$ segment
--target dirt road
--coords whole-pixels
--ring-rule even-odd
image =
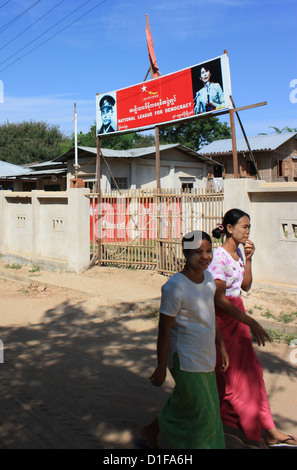
[[[154,313],[157,309],[161,286],[167,279],[153,272],[122,270],[114,268],[95,268],[82,275],[60,273],[30,272],[29,268],[16,269],[6,268],[3,263],[0,267],[0,338],[4,346],[4,362],[0,364],[1,371],[0,394],[0,448],[5,449],[134,449],[133,438],[143,424],[149,422],[158,412],[167,398],[173,385],[170,375],[162,388],[153,388],[147,379],[155,364],[155,345],[157,330],[157,323]],[[256,348],[265,373],[266,384],[274,417],[277,424],[284,432],[297,433],[297,399],[296,395],[297,367],[289,358],[293,350],[286,344],[274,343],[263,348]],[[289,313],[296,311],[296,291],[282,290],[274,297],[275,289],[270,290],[261,287],[245,299],[247,306],[257,318],[275,325],[275,318],[260,315],[270,309],[276,318],[284,309]],[[230,448],[252,446],[236,436],[228,434],[227,441]],[[290,325],[296,325],[295,319]]]

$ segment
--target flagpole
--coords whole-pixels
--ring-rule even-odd
[[[154,50],[152,38],[149,23],[148,14],[146,14],[146,27],[147,43],[150,62],[150,68],[147,73],[145,79],[146,80],[150,70],[151,74],[151,79],[158,78],[161,74],[157,65]],[[160,178],[160,159],[159,136],[159,127],[155,125],[155,136],[156,158],[156,183],[158,191],[161,187]]]

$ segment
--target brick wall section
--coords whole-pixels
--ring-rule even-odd
[[[292,138],[273,151],[252,151],[257,164],[261,179],[268,182],[292,182],[297,180],[297,139]],[[232,154],[226,154],[224,155],[213,155],[212,158],[219,163],[223,164],[224,168],[223,175],[225,179],[233,178],[233,158]],[[251,176],[248,172],[248,168],[249,164],[247,163],[250,159],[248,153],[238,152],[238,165],[240,177],[250,177],[256,180],[256,176]],[[278,159],[285,163],[282,164],[283,176],[278,176]]]

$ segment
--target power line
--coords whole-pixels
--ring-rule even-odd
[[[39,0],[37,1],[21,13],[14,18],[9,22],[7,24],[0,28],[0,34],[4,31],[15,22],[20,18],[23,16],[38,4],[42,0]]]
[[[24,49],[43,36],[51,30],[56,26],[61,23],[66,19],[69,17],[84,6],[92,0],[87,0],[85,3],[78,7],[70,13],[64,17],[59,21],[53,25],[34,39],[28,43],[20,49],[6,59],[2,62],[1,61],[0,66],[16,55]],[[28,54],[27,53],[22,56],[21,57],[21,58]],[[15,63],[15,60],[14,62],[11,63]],[[10,66],[9,64],[8,68]]]
[[[0,73],[2,72],[11,66],[15,63],[23,58],[46,43],[65,30],[71,26],[84,17],[97,8],[107,1],[108,0],[102,0],[101,2],[86,12],[78,18],[68,25],[67,25],[47,39],[26,53],[24,54],[2,69],[1,68]],[[4,63],[33,42],[35,41],[45,34],[55,26],[63,21],[68,17],[70,16],[76,11],[81,8],[87,3],[91,0],[89,0],[86,2],[81,6],[76,9],[71,13],[65,17],[46,31],[11,56],[0,64],[1,65]]]
[[[0,9],[2,9],[5,5],[11,1],[12,0],[7,0],[4,4],[0,6]]]
[[[13,38],[1,47],[0,46],[0,50],[1,50],[16,39],[32,27],[42,19],[63,3],[66,0],[63,0],[58,3],[58,4],[48,11],[29,26],[18,34],[18,35]],[[9,1],[11,0],[7,0]]]

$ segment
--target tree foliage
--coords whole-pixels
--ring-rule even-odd
[[[35,162],[43,162],[51,160],[66,152],[74,146],[74,133],[69,139],[60,131],[58,126],[52,126],[44,122],[31,121],[19,123],[6,123],[0,126],[0,160],[20,165]],[[217,139],[230,138],[230,129],[226,123],[220,123],[217,117],[211,117],[160,127],[160,144],[179,143],[197,151],[205,144]],[[108,148],[118,150],[124,150],[155,145],[155,132],[132,132],[130,133],[108,135],[100,137],[100,144],[102,148]],[[79,146],[96,147],[96,125],[92,124],[88,133],[78,132],[77,141]]]
[[[51,126],[44,122],[32,122],[12,123],[6,123],[0,126],[0,159],[7,162],[20,165],[33,162],[42,162],[54,159],[62,153],[62,145],[65,144],[66,139],[57,126]]]
[[[147,147],[155,144],[155,137],[153,134],[145,135],[141,133],[131,132],[133,133],[127,133],[119,135],[105,136],[100,138],[102,148],[107,148],[119,150],[125,150],[133,148]]]
[[[221,123],[218,118],[214,116],[209,116],[211,117],[197,119],[186,122],[177,123],[170,126],[162,127],[160,129],[160,144],[180,143],[198,152],[202,146],[212,142],[215,140],[223,139],[227,139],[231,137],[231,130],[227,123]]]
[[[284,133],[286,133],[297,132],[297,128],[290,128],[287,126],[286,126],[282,129],[280,129],[274,126],[270,126],[268,127],[274,129],[275,133],[279,134]]]
[[[180,143],[194,150],[198,150],[204,145],[218,139],[231,138],[231,131],[229,126],[225,123],[221,123],[217,117],[212,116],[207,118],[193,120],[179,123],[169,126],[160,127],[160,144]],[[155,144],[155,137],[154,133],[148,133],[144,134],[140,132],[134,132],[130,133],[100,136],[100,144],[102,148],[109,148],[117,150],[125,150],[131,148],[147,147]],[[94,124],[87,134],[78,133],[78,145],[92,146],[96,146],[96,128]],[[73,137],[73,145],[74,143],[74,135]]]
[[[111,135],[109,134],[100,137],[100,145],[102,148],[106,148],[118,150],[125,150],[133,148],[145,147],[149,146],[154,145],[155,141],[154,135],[150,134],[147,135],[145,134],[134,132],[130,132],[132,133],[116,134]],[[91,126],[89,133],[84,134],[80,132],[77,137],[78,146],[88,146],[92,147],[96,146],[96,126],[95,124]],[[71,139],[72,146],[74,146],[74,133]]]
[[[287,126],[281,129],[275,126],[270,126],[268,127],[274,130],[274,133],[279,134],[288,133],[297,132],[297,128],[291,128]],[[270,135],[262,131],[262,133],[257,134],[259,135]]]

